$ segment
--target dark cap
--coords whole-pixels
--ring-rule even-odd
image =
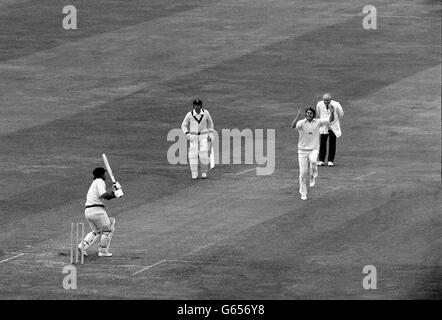
[[[93,175],[95,179],[100,178],[103,176],[106,171],[104,168],[100,167],[93,169]]]
[[[197,99],[193,101],[193,105],[196,106],[202,106],[202,101],[198,99]]]

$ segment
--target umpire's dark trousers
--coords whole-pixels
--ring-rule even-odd
[[[329,143],[328,160],[329,162],[333,162],[335,157],[336,147],[336,136],[333,131],[329,128],[328,134],[320,134],[320,140],[319,161],[325,162],[325,158],[327,151],[327,140],[329,137]]]

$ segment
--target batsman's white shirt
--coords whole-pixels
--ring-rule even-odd
[[[330,100],[330,105],[334,107],[335,111],[334,120],[329,126],[325,126],[320,129],[320,134],[328,134],[328,129],[330,128],[338,138],[342,135],[339,119],[343,117],[344,112],[340,103],[334,100]],[[327,108],[323,100],[317,103],[316,110],[317,114],[320,119],[329,119],[330,115],[330,109]]]
[[[102,195],[107,192],[106,189],[106,185],[104,180],[100,178],[96,178],[92,183],[89,189],[87,194],[85,206],[96,205],[104,205],[102,201],[101,200],[101,195]]]
[[[205,109],[201,109],[200,114],[198,114],[193,110],[187,113],[184,119],[181,127],[183,132],[186,134],[188,133],[193,134],[201,134],[213,132],[214,127],[212,118],[209,112]]]
[[[328,119],[314,119],[310,122],[306,119],[302,119],[304,120],[299,120],[296,124],[296,128],[299,132],[298,151],[306,151],[319,150],[319,131],[322,126],[329,124]]]

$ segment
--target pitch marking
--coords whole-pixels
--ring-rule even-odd
[[[11,260],[21,256],[25,254],[26,253],[21,253],[19,254],[18,254],[10,258],[0,261],[0,264]]]
[[[255,167],[241,172],[240,172],[234,175],[241,175],[241,174],[249,172],[258,168],[259,167]]]
[[[204,261],[190,260],[182,260],[179,259],[175,260],[167,260],[168,262],[183,263],[205,263]]]
[[[374,174],[375,173],[377,172],[375,171],[373,171],[369,173],[358,177],[353,180],[361,180],[369,176]]]
[[[144,271],[149,269],[155,266],[165,262],[168,260],[164,259],[152,265],[146,267],[132,274],[132,276],[133,276]]]

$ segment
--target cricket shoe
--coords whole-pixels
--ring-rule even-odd
[[[334,166],[333,162],[329,161],[328,164],[328,166],[332,166],[330,167]]]
[[[113,254],[107,251],[108,250],[103,250],[99,249],[98,256],[101,257],[111,257],[112,255]]]
[[[196,174],[192,174],[192,180],[197,180],[198,179],[198,175]]]
[[[301,200],[307,200],[307,195],[303,195],[305,194],[301,195]]]
[[[207,179],[207,173],[202,173],[201,176],[202,179]]]
[[[320,161],[316,164],[319,166],[323,166],[324,164],[324,162],[322,161]]]
[[[78,249],[81,256],[81,254],[83,250],[83,254],[85,257],[88,256],[88,255],[85,249],[82,250],[82,247],[80,243],[78,246]]]
[[[316,177],[312,176],[310,178],[310,186],[312,189],[315,185],[315,178]]]

